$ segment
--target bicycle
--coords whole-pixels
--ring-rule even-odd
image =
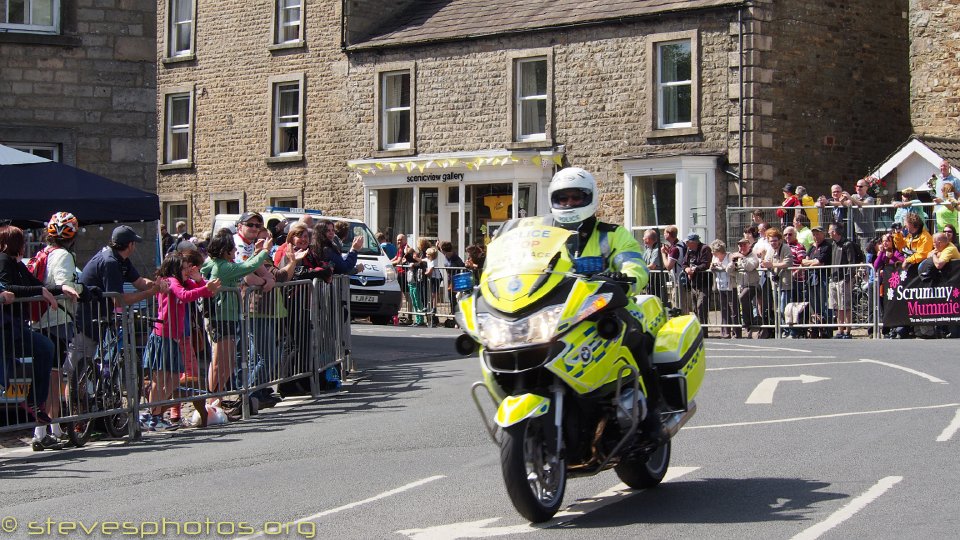
[[[93,358],[82,358],[67,381],[67,390],[70,404],[76,408],[70,412],[74,415],[78,415],[120,409],[121,412],[105,415],[102,419],[105,431],[110,437],[119,438],[124,436],[128,429],[129,415],[125,408],[126,404],[122,377],[123,351],[123,329],[118,320],[101,321],[104,332]],[[70,422],[66,422],[64,426],[69,439],[76,447],[81,447],[88,442],[93,430],[94,418]]]

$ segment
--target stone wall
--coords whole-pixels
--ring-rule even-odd
[[[168,200],[185,200],[191,205],[193,231],[209,230],[213,220],[212,196],[217,193],[243,193],[242,207],[253,209],[266,207],[270,197],[289,189],[302,195],[306,206],[334,214],[362,217],[361,188],[356,182],[350,182],[346,161],[356,156],[347,149],[357,147],[352,111],[346,103],[354,98],[346,90],[347,62],[340,49],[340,2],[306,3],[305,14],[305,46],[272,51],[272,2],[198,3],[196,60],[163,64],[166,34],[161,28],[157,40],[160,62],[158,71],[159,93],[156,104],[159,108],[165,89],[182,85],[196,85],[193,168],[159,171],[160,196]],[[270,76],[305,73],[305,102],[304,160],[290,163],[267,163],[270,152]],[[158,0],[158,21],[164,21],[167,1]]]
[[[910,111],[914,132],[923,135],[953,138],[960,136],[960,0],[910,0],[909,24],[910,28]]]
[[[118,2],[78,0],[61,2],[61,34],[50,36],[9,32],[0,33],[0,142],[59,144],[62,161],[134,187],[152,192],[156,190],[156,63],[155,38],[157,29],[155,0],[125,0]],[[78,261],[84,262],[96,247],[107,241],[111,227],[107,226],[102,234],[97,227],[88,228],[78,249]],[[157,238],[153,223],[139,227],[149,240]],[[154,259],[148,253],[140,263],[141,268],[152,268]]]
[[[736,104],[727,95],[729,80],[729,55],[737,41],[729,36],[729,25],[736,12],[728,11],[627,23],[588,27],[427,46],[352,53],[349,82],[354,108],[358,158],[374,150],[375,70],[381,65],[416,61],[416,151],[422,154],[506,148],[513,142],[508,109],[512,101],[508,78],[512,55],[522,55],[523,51],[552,51],[553,75],[553,143],[565,147],[567,163],[593,171],[601,187],[600,216],[615,222],[623,222],[623,176],[614,158],[639,155],[652,156],[697,153],[725,154],[733,136],[728,131],[729,119],[737,114]],[[647,63],[646,41],[648,35],[699,29],[701,63],[700,84],[700,134],[681,137],[649,138],[647,94],[651,85]],[[726,181],[718,174],[718,182]]]
[[[757,69],[752,73],[760,106],[750,107],[755,115],[756,162],[762,164],[749,187],[750,204],[777,204],[782,200],[781,187],[786,182],[806,186],[811,195],[828,194],[830,184],[839,183],[851,192],[853,184],[906,140],[910,133],[908,110],[908,84],[906,0],[879,2],[872,0],[853,0],[841,2],[757,0],[751,14],[759,28]]]

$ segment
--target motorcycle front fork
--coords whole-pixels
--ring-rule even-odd
[[[556,444],[556,456],[561,456],[563,447],[563,432],[562,428],[563,414],[563,407],[564,387],[557,378],[550,386],[555,406],[554,409],[554,420]]]

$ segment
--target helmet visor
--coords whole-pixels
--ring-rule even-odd
[[[551,196],[551,204],[553,208],[560,209],[568,209],[584,207],[592,203],[592,194],[588,191],[577,188],[571,188],[556,191]]]

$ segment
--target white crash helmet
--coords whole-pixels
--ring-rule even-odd
[[[574,228],[594,215],[596,210],[596,192],[597,188],[595,179],[592,174],[583,169],[575,167],[568,167],[557,172],[551,180],[548,191],[551,208],[551,213],[558,225],[568,228]],[[556,198],[556,194],[571,189],[577,189],[584,193],[583,201],[575,207],[561,207]]]

